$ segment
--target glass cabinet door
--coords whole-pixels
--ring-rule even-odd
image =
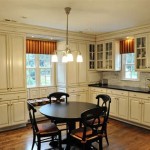
[[[104,65],[104,60],[103,62],[104,58],[104,47],[103,42],[102,44],[98,44],[97,47],[97,69],[103,69]]]
[[[146,67],[146,37],[140,37],[136,38],[136,69],[145,69]]]
[[[95,69],[95,45],[94,44],[90,44],[89,47],[89,69],[91,70]]]
[[[105,68],[108,69],[112,69],[112,48],[113,50],[112,46],[112,42],[107,42],[109,43],[105,43]]]

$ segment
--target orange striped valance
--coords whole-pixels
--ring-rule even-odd
[[[45,41],[33,40],[27,39],[26,42],[26,53],[41,54],[53,54],[57,47],[57,43],[55,42],[49,41]]]
[[[120,54],[129,53],[134,53],[134,39],[126,39],[128,40],[124,40],[120,41]]]

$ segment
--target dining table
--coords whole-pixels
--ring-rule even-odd
[[[97,107],[98,107],[97,105],[92,103],[84,102],[70,101],[72,102],[62,103],[53,103],[44,105],[39,108],[40,113],[47,117],[48,118],[52,120],[55,120],[59,122],[60,121],[66,123],[67,123],[69,130],[70,133],[75,127],[75,123],[79,121],[80,123],[81,119],[81,113],[82,113],[87,110],[90,109]]]

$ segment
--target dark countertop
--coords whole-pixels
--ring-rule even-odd
[[[149,92],[148,89],[135,87],[122,86],[110,85],[106,85],[94,84],[90,84],[87,86],[94,87],[104,88],[111,89],[122,90],[126,91],[137,92],[150,94],[150,90]]]

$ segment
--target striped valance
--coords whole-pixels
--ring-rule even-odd
[[[120,54],[130,53],[134,53],[134,39],[126,39],[128,40],[124,40],[120,41]]]
[[[26,53],[39,54],[53,54],[57,47],[57,43],[56,42],[48,41],[33,40],[27,39],[26,42]]]

